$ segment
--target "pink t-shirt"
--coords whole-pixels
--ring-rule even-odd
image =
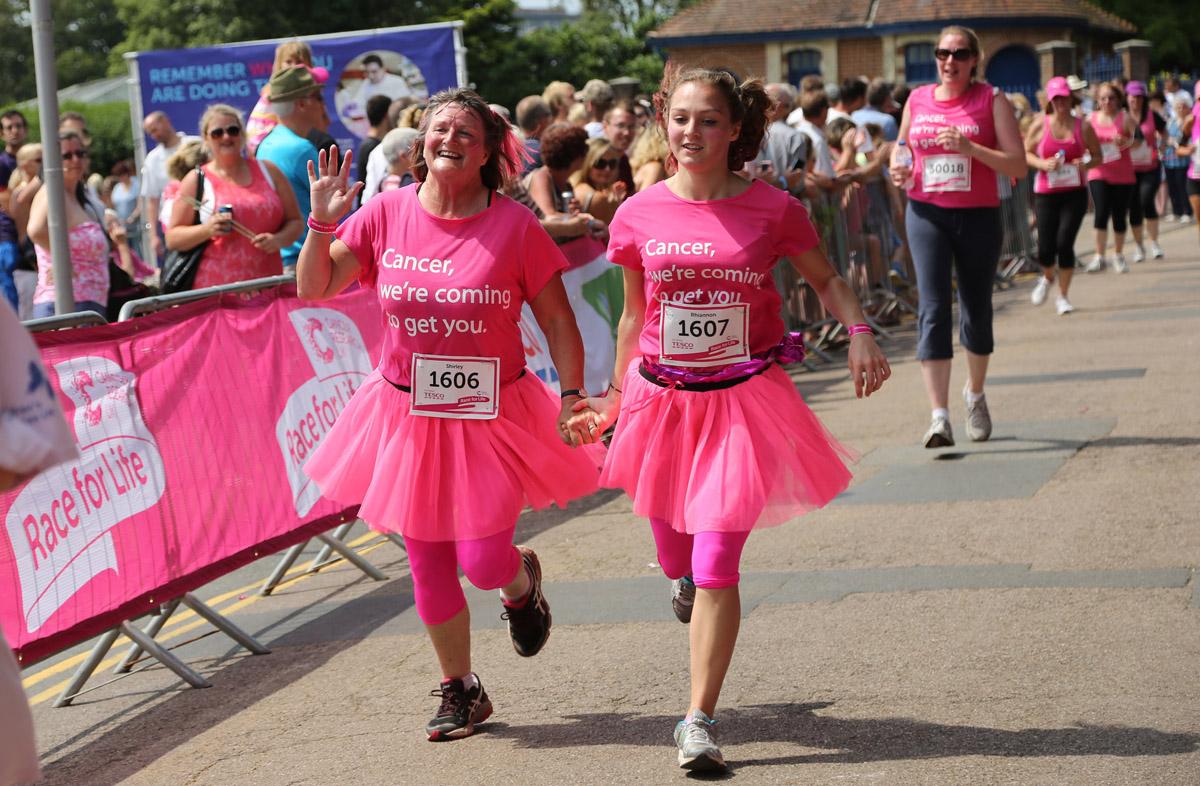
[[[1116,139],[1124,133],[1125,113],[1120,112],[1112,123],[1104,122],[1099,114],[1094,112],[1089,119],[1101,147],[1102,157],[1101,164],[1090,169],[1088,173],[1088,181],[1100,180],[1115,185],[1124,185],[1136,183],[1136,178],[1129,148],[1119,149]]]
[[[1189,179],[1193,179],[1200,180],[1200,101],[1197,101],[1193,107],[1192,111],[1193,121],[1190,144],[1195,148],[1191,156],[1192,163],[1188,170],[1188,175]]]
[[[1147,172],[1156,170],[1159,166],[1158,145],[1158,133],[1155,121],[1156,115],[1152,110],[1146,109],[1140,125],[1143,136],[1143,141],[1137,143],[1131,148],[1130,153],[1135,172]]]
[[[526,364],[519,323],[523,303],[535,298],[552,278],[567,267],[566,260],[530,210],[500,194],[493,194],[489,208],[464,220],[434,217],[419,204],[417,184],[376,195],[339,227],[336,234],[362,264],[361,284],[377,289],[386,322],[380,370],[388,381],[409,386],[413,353],[445,356],[499,358],[500,385],[518,379]]]
[[[908,143],[914,158],[913,185],[908,194],[911,199],[949,208],[994,207],[999,205],[999,199],[996,172],[976,158],[958,153],[935,143],[941,129],[947,126],[956,126],[974,143],[994,149],[998,146],[993,111],[995,89],[987,82],[975,82],[958,98],[944,101],[935,97],[936,85],[925,85],[914,90],[909,99],[910,121]]]
[[[638,349],[645,356],[657,362],[661,350],[660,321],[663,302],[692,306],[748,304],[746,343],[751,354],[765,351],[779,343],[786,329],[781,317],[781,300],[771,272],[781,257],[799,254],[818,245],[818,237],[804,206],[787,192],[756,180],[741,195],[707,202],[689,201],[675,195],[663,180],[625,200],[618,209],[611,224],[608,257],[613,263],[643,272],[647,307]]]
[[[1053,136],[1051,119],[1047,114],[1043,120],[1044,133],[1037,149],[1037,155],[1042,158],[1053,158],[1059,150],[1063,151],[1063,166],[1055,173],[1053,183],[1047,172],[1039,170],[1035,179],[1035,193],[1058,193],[1085,188],[1081,167],[1071,163],[1081,158],[1086,151],[1082,133],[1082,120],[1075,117],[1072,137],[1066,141]]]
[[[110,285],[110,274],[108,264],[111,252],[103,229],[94,221],[87,221],[70,228],[68,235],[72,275],[73,295],[76,302],[90,301],[103,304],[107,302]],[[39,245],[35,245],[38,270],[38,278],[32,302],[36,305],[55,301],[55,282],[51,254]]]

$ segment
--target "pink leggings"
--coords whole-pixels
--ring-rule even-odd
[[[742,551],[750,532],[720,532],[706,531],[692,535],[675,531],[669,523],[661,519],[651,518],[650,522],[656,544],[659,563],[667,577],[674,579],[690,574],[697,588],[718,589],[737,585],[740,579],[739,566]]]
[[[498,589],[512,582],[521,566],[521,555],[512,543],[515,527],[482,539],[458,541],[426,541],[404,537],[413,580],[415,603],[418,615],[426,625],[438,625],[446,622],[459,613],[467,604],[458,576],[458,566],[473,585],[484,590]]]

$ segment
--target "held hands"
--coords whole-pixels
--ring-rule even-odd
[[[588,400],[578,396],[568,396],[562,400],[561,410],[557,420],[557,426],[560,436],[564,443],[573,447],[596,442],[600,431],[596,430],[592,420],[575,414],[575,409]]]
[[[351,186],[349,182],[353,157],[352,151],[346,151],[339,168],[338,149],[334,144],[327,155],[324,150],[319,151],[316,171],[312,162],[308,161],[308,174],[310,186],[311,215],[314,220],[326,223],[337,223],[353,206],[355,199],[364,186],[363,182],[356,182]]]
[[[886,358],[876,342],[874,336],[867,332],[852,336],[848,356],[848,364],[855,386],[856,397],[861,398],[879,390],[892,373]]]
[[[606,429],[615,421],[619,411],[620,395],[612,387],[602,396],[593,396],[573,401],[572,406],[573,415],[568,422],[570,427],[587,436],[584,445],[597,442]]]

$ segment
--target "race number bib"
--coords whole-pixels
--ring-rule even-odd
[[[1150,165],[1153,159],[1152,150],[1148,144],[1140,142],[1130,150],[1132,163],[1136,166],[1141,166]]]
[[[1102,163],[1106,164],[1118,161],[1121,157],[1121,153],[1118,145],[1114,142],[1100,144],[1102,155]]]
[[[411,395],[410,414],[429,417],[484,420],[497,418],[499,402],[499,358],[437,356],[414,354],[411,375]]]
[[[1069,188],[1082,187],[1082,182],[1079,170],[1077,166],[1070,164],[1063,164],[1056,170],[1046,172],[1048,185],[1052,188]]]
[[[958,192],[969,192],[971,188],[971,169],[969,157],[961,154],[947,154],[945,155],[928,155],[923,158],[923,170],[922,191],[937,193]]]
[[[747,339],[748,327],[748,307],[745,303],[716,306],[698,306],[663,304],[660,314],[660,326],[661,346],[660,361],[664,366],[705,367],[719,366],[749,360]]]

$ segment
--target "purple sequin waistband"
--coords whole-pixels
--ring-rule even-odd
[[[780,343],[763,352],[752,354],[749,360],[736,363],[711,371],[697,370],[664,365],[646,357],[642,358],[642,366],[651,374],[666,384],[675,383],[685,385],[710,383],[749,378],[764,371],[773,363],[786,364],[803,362],[805,355],[805,351],[802,334],[798,332],[788,332],[783,336]]]

